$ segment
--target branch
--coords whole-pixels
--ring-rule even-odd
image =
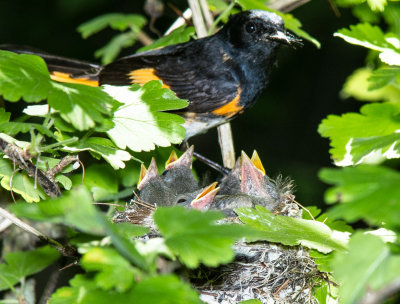
[[[268,3],[268,7],[272,9],[277,10],[284,12],[289,12],[300,6],[309,2],[311,0],[270,0]]]
[[[29,233],[34,235],[40,240],[54,247],[58,250],[61,255],[69,257],[77,257],[77,252],[75,248],[71,246],[64,246],[60,243],[53,239],[47,236],[28,224],[19,219],[15,215],[0,207],[0,217],[4,217],[20,228]]]
[[[397,278],[389,284],[379,290],[375,291],[371,291],[367,292],[363,298],[359,303],[360,304],[378,304],[383,303],[383,301],[398,292],[400,292],[400,278]]]
[[[61,192],[54,178],[54,176],[63,170],[67,166],[78,159],[78,156],[74,155],[75,156],[69,155],[60,160],[60,162],[52,169],[47,172],[45,172],[36,167],[31,161],[32,156],[28,152],[23,150],[14,144],[8,142],[0,137],[0,149],[9,157],[11,161],[16,164],[30,176],[35,178],[37,182],[43,189],[46,194],[51,197],[57,197],[61,195]]]

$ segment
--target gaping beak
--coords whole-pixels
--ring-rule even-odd
[[[275,31],[277,32],[273,34],[268,36],[268,39],[276,41],[283,44],[294,46],[294,47],[303,45],[302,40],[296,36],[288,32],[279,31]]]
[[[202,192],[198,195],[196,197],[191,203],[191,207],[197,209],[202,210],[208,210],[213,201],[216,195],[220,188],[215,186],[219,183],[215,182],[210,185],[202,190]]]

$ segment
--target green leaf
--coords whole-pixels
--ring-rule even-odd
[[[42,189],[36,186],[35,188],[34,179],[28,177],[25,173],[15,172],[10,161],[11,160],[0,158],[0,178],[1,180],[0,185],[7,190],[17,193],[22,196],[25,201],[29,203],[34,202],[38,202],[42,199],[44,199],[47,197]]]
[[[314,259],[315,264],[316,264],[318,269],[323,272],[332,272],[331,263],[332,260],[334,256],[334,253],[332,252],[325,254],[320,252],[316,250],[310,250],[309,252],[309,256]]]
[[[118,179],[115,171],[111,167],[106,164],[95,164],[85,169],[85,175],[84,184],[90,189],[93,194],[94,200],[99,201],[103,200],[103,197],[108,196],[112,194],[116,194],[118,191]],[[79,177],[79,183],[81,178]]]
[[[141,28],[146,24],[146,20],[143,16],[135,14],[119,14],[113,13],[99,16],[79,26],[77,30],[79,31],[84,39],[104,29],[109,26],[113,29],[123,31],[129,28],[135,29],[137,30]]]
[[[62,197],[55,199],[44,201],[39,204],[34,204],[18,203],[11,206],[11,210],[18,216],[26,217],[34,220],[45,221],[64,224],[78,229],[91,234],[102,235],[104,234],[104,230],[100,215],[92,204],[92,200],[90,192],[83,187],[79,187],[65,193]]]
[[[262,302],[260,300],[256,299],[249,299],[251,300],[247,300],[239,302],[239,304],[262,304]]]
[[[324,137],[329,137],[331,141],[331,153],[336,165],[343,166],[382,160],[382,158],[397,158],[400,156],[398,131],[400,128],[400,103],[384,103],[380,104],[368,104],[362,107],[359,113],[347,113],[340,116],[330,115],[319,124],[318,132]]]
[[[197,292],[190,288],[189,284],[181,282],[175,275],[166,275],[164,276],[158,276],[145,279],[135,285],[132,291],[132,295],[135,300],[134,303],[137,304],[159,303],[168,304],[197,304],[204,303],[199,298]]]
[[[82,140],[75,144],[67,147],[62,148],[63,151],[72,152],[89,151],[99,155],[105,159],[114,169],[124,168],[125,166],[124,162],[130,160],[132,157],[128,152],[123,150],[117,149],[113,143],[109,139],[97,137],[91,137],[85,140]]]
[[[281,243],[285,245],[301,245],[312,248],[324,253],[327,253],[333,250],[342,250],[346,249],[346,245],[348,234],[336,231],[332,231],[328,226],[323,223],[317,221],[298,219],[286,216],[274,215],[264,207],[256,205],[256,209],[248,208],[239,208],[235,210],[242,222],[257,230],[257,234],[249,238],[250,241],[262,240]]]
[[[60,174],[55,177],[55,181],[59,183],[63,186],[65,190],[70,190],[72,186],[72,180],[67,177],[64,175]]]
[[[194,27],[190,27],[182,26],[173,31],[169,34],[160,38],[153,43],[147,46],[141,48],[136,52],[142,52],[175,44],[186,42],[193,38],[195,34],[195,30]]]
[[[335,218],[342,218],[349,222],[353,222],[362,219],[373,225],[382,225],[383,223],[390,227],[399,227],[400,219],[400,173],[391,169],[379,166],[370,166],[364,165],[356,167],[349,167],[338,169],[324,169],[320,171],[319,176],[324,182],[335,185],[326,192],[325,199],[328,203],[340,202],[340,204],[335,206],[328,211],[329,216]]]
[[[49,137],[55,137],[53,133],[50,130],[39,124],[34,123],[16,122],[8,122],[6,123],[1,123],[0,126],[0,132],[4,132],[11,136],[15,136],[16,134],[23,133],[27,133],[31,131],[32,130],[36,130],[45,135]]]
[[[391,282],[398,277],[400,266],[400,256],[391,254],[389,247],[386,245],[377,237],[360,233],[357,233],[350,239],[348,252],[341,252],[337,254],[332,262],[333,274],[340,284],[339,292],[341,299],[341,303],[346,304],[358,303],[368,290],[378,290]],[[351,266],[351,271],[348,270]]]
[[[116,106],[115,101],[99,87],[93,87],[79,84],[75,84],[52,82],[52,88],[48,95],[48,102],[49,106],[60,112],[61,117],[80,131],[87,130],[94,127],[96,122],[101,124],[105,120],[105,116],[110,116],[112,107]]]
[[[130,294],[123,293],[123,294],[112,291],[106,291],[101,289],[97,286],[95,281],[87,276],[79,274],[69,281],[71,287],[64,287],[57,289],[57,291],[52,294],[48,304],[91,304],[128,303],[134,303],[134,299],[132,298]]]
[[[314,38],[302,29],[301,30],[302,23],[291,14],[286,14],[279,11],[273,10],[269,8],[265,5],[265,1],[261,0],[237,0],[238,4],[245,10],[255,9],[259,9],[275,13],[280,16],[283,20],[286,28],[293,32],[297,35],[311,42],[318,48],[320,48],[320,43]]]
[[[181,124],[184,123],[184,119],[175,114],[160,112],[163,111],[176,110],[186,107],[189,103],[178,98],[171,90],[162,87],[161,81],[150,81],[142,87],[135,85],[131,87],[119,87],[105,86],[105,90],[112,96],[124,104],[114,114],[113,122],[116,125],[110,130],[106,132],[119,148],[124,149],[127,147],[134,151],[148,151],[154,149],[155,145],[162,146],[168,146],[172,143],[176,144],[181,142],[185,136],[185,130]]]
[[[344,7],[348,7],[358,5],[366,1],[364,0],[336,0],[335,3],[339,6]]]
[[[380,11],[380,12],[384,11],[385,7],[387,4],[387,0],[367,0],[367,2],[370,7],[372,11]]]
[[[5,111],[5,108],[0,108],[0,122],[1,124],[6,123],[9,121],[11,114],[11,113]]]
[[[345,98],[349,97],[353,97],[359,100],[364,101],[389,101],[397,103],[400,99],[400,90],[397,86],[393,85],[384,86],[379,89],[379,85],[371,81],[371,79],[374,75],[373,71],[367,68],[361,68],[356,70],[347,78],[342,90],[341,95]],[[384,82],[381,78],[380,82]]]
[[[379,57],[381,61],[390,65],[400,65],[400,49],[395,46],[399,44],[400,37],[396,36],[393,34],[390,36],[385,36],[381,29],[377,26],[374,26],[368,23],[362,23],[350,26],[350,29],[342,29],[333,35],[339,37],[352,44],[358,45],[380,52]]]
[[[121,51],[122,49],[130,46],[134,44],[137,39],[138,34],[135,32],[125,32],[127,33],[122,33],[115,36],[104,46],[95,52],[95,58],[101,58],[102,64],[107,64],[115,60],[115,59]]]
[[[11,252],[7,254],[4,259],[6,261],[0,264],[0,290],[4,290],[10,288],[16,284],[25,277],[29,276],[42,270],[53,263],[59,256],[57,250],[49,246],[45,246],[31,251],[25,252]]]
[[[222,213],[213,211],[206,212],[202,212],[198,210],[189,210],[182,207],[174,207],[172,208],[157,208],[154,217],[155,222],[160,230],[165,239],[165,243],[170,249],[174,253],[180,258],[181,262],[190,268],[195,268],[201,263],[208,266],[214,267],[220,264],[229,262],[233,259],[234,255],[232,248],[234,241],[244,236],[248,230],[242,225],[233,224],[231,225],[217,225],[215,221],[223,218]]]
[[[51,80],[45,63],[42,58],[33,55],[19,54],[0,50],[0,93],[6,100],[13,101],[17,101],[21,98],[28,102],[38,102],[47,98],[49,105],[57,111],[59,111],[62,118],[73,125],[77,130],[86,130],[95,126],[95,122],[102,124],[106,117],[111,115],[111,110],[118,104],[107,94],[100,88],[76,84],[60,83]]]
[[[139,268],[149,273],[153,273],[156,272],[156,265],[153,260],[149,261],[146,257],[139,253],[136,247],[132,242],[132,237],[140,235],[145,231],[135,226],[129,227],[130,224],[118,224],[118,225],[111,223],[103,218],[101,218],[103,226],[104,226],[108,236],[110,236],[112,242],[114,246],[123,257],[132,263]]]
[[[111,290],[115,288],[118,292],[125,292],[134,284],[134,274],[139,271],[133,268],[128,261],[121,256],[117,251],[111,248],[102,248],[96,247],[91,249],[85,253],[81,260],[82,267],[88,271],[97,271],[94,280],[99,287],[105,290]]]
[[[37,56],[24,54],[18,55],[8,51],[0,50],[0,93],[6,100],[15,102],[21,99],[21,98],[28,102],[38,102],[47,98],[48,93],[51,87],[50,77],[45,63],[43,59]]]
[[[373,71],[372,75],[367,79],[370,83],[369,90],[373,90],[382,88],[389,85],[399,85],[400,83],[400,68],[396,67],[390,67],[388,68],[381,68],[374,71]]]

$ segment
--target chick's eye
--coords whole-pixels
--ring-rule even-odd
[[[177,202],[177,204],[181,204],[186,203],[187,200],[183,198],[180,198]]]
[[[251,33],[255,32],[256,28],[255,24],[252,22],[248,22],[245,27],[247,32],[250,33]]]

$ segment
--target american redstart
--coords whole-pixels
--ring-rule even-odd
[[[41,56],[47,64],[52,79],[60,82],[77,83],[92,86],[104,85],[104,90],[115,90],[115,85],[122,90],[126,90],[134,83],[143,84],[151,80],[162,80],[163,86],[172,89],[178,97],[189,101],[189,106],[177,113],[185,118],[186,139],[232,119],[242,113],[254,103],[268,82],[269,75],[276,58],[276,51],[281,44],[292,45],[300,44],[300,40],[286,32],[282,19],[274,13],[258,10],[249,10],[231,16],[228,22],[214,35],[200,39],[128,56],[104,66],[60,57],[34,51],[26,50],[11,46],[3,46],[2,48],[21,53],[29,53]]]

